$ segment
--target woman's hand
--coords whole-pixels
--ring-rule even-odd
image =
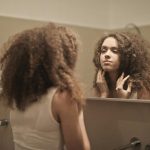
[[[99,70],[97,74],[97,76],[96,83],[99,89],[100,93],[100,97],[106,98],[107,96],[108,98],[109,92],[109,91],[107,83],[105,79],[105,72],[101,70]]]
[[[123,89],[123,87],[125,83],[130,76],[129,75],[125,77],[124,78],[124,73],[122,73],[122,74],[118,79],[116,85],[116,90],[119,98],[129,98],[129,97],[131,93],[131,89],[132,85],[131,81],[128,85],[127,90]]]

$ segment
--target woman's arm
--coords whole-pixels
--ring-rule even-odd
[[[70,95],[66,92],[63,92],[56,95],[53,103],[54,109],[53,108],[55,115],[56,113],[57,118],[60,123],[64,139],[67,150],[90,150],[90,146],[88,138],[85,127],[83,115],[83,111],[79,112],[78,106],[76,102],[70,99]]]

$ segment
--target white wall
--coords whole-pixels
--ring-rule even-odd
[[[109,1],[111,0],[0,0],[0,15],[17,17],[22,18],[37,20],[49,21],[53,21],[61,23],[77,25],[88,27],[107,27],[109,24]],[[102,20],[101,22],[99,19],[100,17]]]
[[[110,15],[111,21],[110,19],[111,25],[109,25],[113,28],[123,28],[128,24],[133,23],[137,25],[138,26],[149,25],[150,23],[150,0],[111,0],[111,10]]]
[[[89,27],[96,28],[111,29],[123,27],[127,24],[132,22],[133,23],[139,25],[145,25],[150,24],[150,11],[149,7],[150,5],[150,1],[148,0],[0,0],[0,15],[3,16],[9,16],[28,19],[46,21],[54,21],[60,23]]]

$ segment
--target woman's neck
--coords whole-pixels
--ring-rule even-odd
[[[112,88],[115,88],[116,86],[116,82],[118,78],[118,72],[109,72],[108,74],[110,81],[109,81]]]

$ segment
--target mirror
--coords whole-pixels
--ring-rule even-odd
[[[90,2],[88,1],[84,2],[74,1],[68,5],[68,1],[66,0],[62,2],[52,1],[48,1],[44,3],[39,1],[36,3],[37,8],[34,8],[31,0],[31,7],[27,7],[30,5],[26,2],[20,6],[16,0],[16,5],[13,9],[11,6],[8,10],[8,4],[14,6],[6,0],[1,6],[0,13],[0,44],[7,40],[7,38],[15,33],[32,27],[39,26],[45,24],[49,21],[53,21],[62,23],[66,24],[74,29],[79,35],[82,42],[82,47],[79,56],[76,69],[79,79],[83,85],[83,89],[85,93],[86,97],[94,96],[93,91],[93,87],[94,69],[95,71],[94,65],[92,61],[94,52],[95,45],[100,38],[104,34],[102,33],[132,28],[133,32],[136,32],[131,24],[136,25],[145,39],[150,39],[150,21],[149,17],[150,9],[149,10],[150,1],[146,0],[144,2],[135,0],[131,1],[129,0],[125,1],[113,0],[105,0],[99,1],[95,0]],[[21,9],[26,10],[26,13],[21,11]],[[61,10],[58,13],[58,7]],[[13,16],[11,17],[4,17],[6,16]],[[29,18],[27,19],[20,19],[22,18]],[[41,10],[47,10],[44,12]],[[30,16],[27,15],[30,14]],[[40,15],[43,14],[43,16]]]

